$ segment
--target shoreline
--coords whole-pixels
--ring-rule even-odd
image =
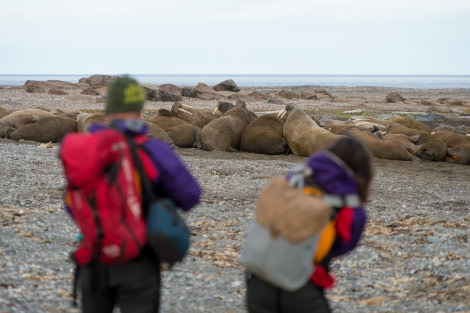
[[[418,88],[431,89],[454,88],[470,88],[470,75],[465,75],[409,74],[231,74],[229,73],[219,74],[135,74],[128,73],[142,83],[156,85],[168,83],[180,86],[189,87],[194,86],[201,82],[210,85],[214,85],[225,80],[232,80],[240,87],[247,88],[254,87],[256,88],[263,87],[347,87],[376,86],[388,88]],[[74,84],[83,78],[94,76],[114,76],[120,74],[86,74],[78,73],[75,74],[0,74],[0,85],[6,85],[6,82],[14,82],[14,85],[23,85],[28,80],[63,80]]]

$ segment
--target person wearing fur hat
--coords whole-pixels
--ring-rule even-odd
[[[306,164],[311,170],[311,175],[305,178],[306,190],[316,190],[310,194],[324,194],[341,199],[340,205],[333,206],[334,213],[329,224],[322,230],[319,243],[313,260],[314,270],[306,284],[293,291],[284,290],[251,273],[247,273],[247,291],[246,298],[249,313],[277,313],[281,312],[296,313],[327,313],[331,312],[328,301],[325,295],[325,290],[333,287],[335,282],[330,266],[332,260],[349,252],[356,247],[365,228],[367,215],[364,206],[368,198],[373,172],[370,153],[360,141],[351,137],[342,137],[323,150],[309,157]],[[292,175],[292,171],[287,174],[288,178]]]

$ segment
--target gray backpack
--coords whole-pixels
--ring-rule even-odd
[[[288,182],[284,177],[277,177],[271,180],[258,196],[256,212],[256,218],[249,227],[238,261],[246,268],[247,273],[253,273],[258,277],[282,289],[289,291],[295,291],[304,285],[309,279],[314,269],[313,259],[316,251],[321,232],[330,220],[332,212],[332,206],[321,198],[310,196],[303,192],[304,177],[312,175],[310,167],[303,165],[294,169]]]

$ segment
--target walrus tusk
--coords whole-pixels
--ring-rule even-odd
[[[216,115],[214,114],[218,111],[218,107],[216,107],[212,114],[212,115]]]
[[[277,116],[278,118],[282,119],[287,112],[287,110],[280,110]]]
[[[181,108],[178,108],[178,112],[179,111],[183,112],[192,116],[193,114],[190,112]]]

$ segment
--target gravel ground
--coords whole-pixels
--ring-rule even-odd
[[[369,219],[366,232],[358,249],[333,264],[337,285],[327,293],[335,312],[470,312],[470,265],[468,229],[470,201],[469,190],[470,166],[445,163],[389,161],[375,159],[376,172],[371,199],[368,205]],[[77,229],[62,209],[63,177],[57,154],[57,143],[51,146],[0,139],[0,312],[79,312],[71,307],[71,291],[73,266],[67,258],[74,246]],[[272,156],[244,153],[207,152],[202,150],[177,148],[177,152],[196,176],[204,190],[202,201],[186,218],[192,230],[193,238],[190,254],[184,262],[163,273],[162,313],[198,312],[245,313],[245,289],[243,271],[237,259],[249,222],[253,219],[257,194],[271,177],[284,174],[293,166],[306,160],[292,155]],[[377,113],[399,111],[439,113],[431,124],[433,128],[452,122],[468,134],[468,120],[455,117],[469,114],[470,90],[398,90],[410,103],[386,104],[383,100],[392,89],[368,87],[364,88],[326,88],[338,101],[295,101],[307,111],[323,116],[333,116],[345,110],[360,110]],[[23,88],[0,88],[0,107],[11,110],[41,107],[51,109],[101,109],[103,105],[91,97],[72,93],[67,96],[25,93]],[[466,100],[465,106],[423,105],[418,101],[423,98],[433,101],[445,97]],[[251,110],[278,110],[284,106],[259,102],[247,104]],[[170,107],[171,103],[146,102],[147,114],[151,114],[161,107]],[[191,104],[198,108],[214,108],[216,101],[192,100]]]
[[[470,167],[445,163],[420,163],[396,161],[375,160],[376,173],[371,200],[368,206],[370,218],[365,236],[357,250],[334,263],[333,268],[338,281],[336,287],[328,294],[335,312],[470,312],[470,264],[468,235],[469,213],[468,178],[470,174]],[[71,306],[72,265],[68,260],[68,254],[72,250],[77,230],[62,209],[63,178],[59,161],[56,156],[58,147],[44,148],[36,143],[1,140],[0,145],[0,167],[2,175],[0,217],[0,312],[77,312]],[[201,203],[186,216],[193,233],[193,242],[190,254],[184,262],[163,273],[162,312],[214,312],[237,313],[246,312],[244,302],[245,289],[242,269],[236,261],[249,222],[253,219],[256,195],[271,177],[284,174],[293,166],[306,160],[295,156],[268,156],[244,153],[209,152],[196,149],[177,149],[178,153],[201,183],[204,193]]]

